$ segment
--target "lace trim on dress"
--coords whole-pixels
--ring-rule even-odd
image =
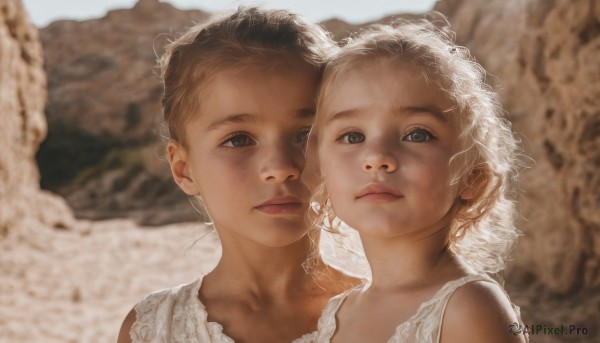
[[[489,281],[498,284],[494,280],[487,276],[479,275],[468,275],[461,278],[448,282],[435,293],[432,298],[421,304],[413,315],[406,321],[397,326],[394,335],[389,339],[387,343],[397,343],[410,341],[421,342],[437,342],[437,337],[439,330],[442,316],[440,315],[444,309],[446,301],[439,301],[442,299],[446,300],[460,287],[470,282],[479,281]],[[335,317],[339,309],[347,297],[353,292],[358,291],[358,289],[354,288],[331,299],[325,308],[323,314],[318,323],[318,333],[317,342],[322,343],[329,343],[335,333],[337,324]],[[519,309],[513,305],[517,314]]]
[[[156,314],[158,306],[164,299],[167,296],[165,291],[161,291],[148,296],[143,300],[136,304],[134,308],[136,313],[136,320],[130,330],[130,336],[133,343],[144,343],[153,341],[155,337],[154,325],[156,321]]]
[[[318,342],[317,339],[318,332],[316,331],[314,331],[314,332],[306,334],[305,334],[301,337],[292,341],[291,343],[313,343]]]
[[[336,326],[336,319],[335,317],[340,307],[347,297],[351,293],[359,290],[364,284],[358,286],[350,289],[330,299],[323,311],[323,313],[318,322],[318,329],[315,342],[324,343],[328,343],[333,336],[337,327]]]
[[[460,287],[470,282],[479,281],[490,281],[496,283],[492,279],[486,276],[478,275],[468,275],[458,279],[448,282],[437,291],[431,299],[421,304],[417,310],[408,320],[397,326],[394,335],[389,339],[387,343],[398,343],[405,342],[408,338],[411,332],[414,332],[415,341],[420,342],[437,342],[437,337],[442,318],[441,313],[445,307],[447,301],[439,301],[442,299],[448,300],[453,293]]]
[[[234,343],[233,339],[223,333],[223,327],[219,323],[207,321],[208,315],[205,307],[197,296],[203,278],[199,279],[189,284],[181,285],[175,288],[158,291],[147,296],[134,307],[136,314],[136,321],[132,326],[130,333],[133,343],[170,342],[192,342],[202,343],[207,342]]]
[[[223,326],[217,322],[208,322],[208,314],[205,306],[200,300],[198,296],[202,281],[202,277],[192,283],[181,285],[171,289],[162,290],[148,295],[135,306],[136,320],[129,333],[133,343],[171,342],[176,343],[234,343],[233,339],[223,333]],[[313,332],[296,339],[291,343],[308,343],[315,342],[317,332]]]

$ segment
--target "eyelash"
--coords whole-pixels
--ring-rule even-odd
[[[402,137],[402,141],[407,141],[409,142],[422,143],[431,141],[437,138],[431,133],[432,132],[420,127],[418,127],[413,129],[407,134]],[[363,142],[366,138],[363,134],[357,131],[351,130],[353,131],[347,131],[340,135],[336,138],[336,142],[339,142],[345,144],[358,144]],[[352,143],[344,141],[352,134],[357,134],[362,136],[362,140],[357,143]],[[407,139],[416,133],[423,133],[427,136],[425,140],[420,141],[416,141],[413,139]]]
[[[404,141],[406,141],[420,143],[428,142],[433,140],[437,138],[429,131],[428,130],[421,127],[417,127],[413,129],[401,139]],[[423,141],[419,141],[409,140],[407,138],[416,133],[423,133],[427,135],[428,137],[427,139]]]
[[[345,144],[359,144],[357,143],[344,142],[346,141],[344,140],[352,134],[357,134],[362,136],[362,140],[358,143],[362,143],[365,139],[364,135],[362,133],[355,131],[347,131],[340,135],[336,138],[336,142],[339,142]]]
[[[237,146],[233,145],[233,143],[230,145],[227,144],[231,143],[235,138],[240,137],[246,137],[254,143],[256,143],[247,132],[234,132],[226,137],[223,141],[219,146],[221,146],[227,148],[241,148],[246,147],[251,145],[253,144],[246,144],[241,146]]]
[[[311,127],[306,127],[301,129],[294,135],[294,144],[300,145],[304,146],[306,144]],[[297,138],[300,134],[304,134],[303,135],[301,142],[297,142],[296,140]]]
[[[253,145],[256,141],[246,132],[238,131],[240,132],[235,132],[227,136],[219,145],[220,146],[228,148],[241,148]],[[306,127],[301,129],[294,135],[293,140],[293,144],[305,146],[310,131],[310,127]],[[233,145],[232,141],[239,137],[245,137],[252,142],[252,143],[239,146]],[[299,135],[302,135],[302,139],[298,143],[297,139]]]

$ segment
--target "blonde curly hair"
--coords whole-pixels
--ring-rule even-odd
[[[471,56],[468,49],[454,44],[454,33],[450,30],[446,19],[440,13],[431,13],[427,19],[415,20],[398,20],[389,25],[373,25],[347,40],[345,44],[327,63],[318,95],[316,119],[307,146],[307,164],[303,178],[313,191],[311,210],[308,217],[311,225],[339,233],[340,220],[336,217],[320,174],[317,152],[319,129],[323,121],[321,110],[323,103],[339,76],[350,72],[358,64],[381,58],[392,61],[409,62],[417,67],[426,81],[443,90],[455,106],[454,111],[459,117],[461,133],[459,137],[461,149],[449,160],[453,175],[452,184],[457,184],[462,193],[468,192],[470,196],[465,199],[458,197],[454,204],[449,236],[449,248],[475,271],[481,273],[495,274],[503,270],[520,232],[514,227],[516,187],[519,164],[519,144],[512,132],[510,122],[506,119],[497,94],[485,83],[487,73]]]

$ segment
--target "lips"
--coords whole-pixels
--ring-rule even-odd
[[[265,202],[260,205],[255,207],[257,210],[269,214],[294,214],[300,212],[303,208],[303,204],[298,198],[291,196],[286,196],[282,197],[276,197],[269,200]]]
[[[356,199],[372,201],[379,202],[384,202],[393,201],[402,198],[403,196],[401,193],[390,187],[379,183],[374,184],[370,184],[365,187],[357,194]]]

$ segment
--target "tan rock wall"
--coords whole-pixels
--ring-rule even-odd
[[[524,236],[516,252],[513,273],[514,277],[532,275],[556,292],[567,293],[600,286],[600,154],[600,3],[594,0],[565,1],[529,0],[445,0],[437,4],[436,9],[449,17],[459,43],[467,46],[491,75],[491,81],[500,90],[505,108],[510,114],[515,132],[521,136],[526,154],[535,160],[523,174],[522,181],[525,194],[519,205],[523,219],[520,224]]]
[[[132,9],[118,9],[110,11],[103,18],[81,21],[63,20],[54,22],[39,31],[44,50],[49,86],[49,96],[46,110],[49,123],[63,122],[94,135],[108,134],[123,143],[136,144],[157,138],[155,131],[163,119],[160,104],[162,86],[155,67],[158,54],[162,54],[164,45],[184,28],[207,17],[208,13],[198,10],[178,10],[168,3],[155,0],[138,1]]]
[[[70,212],[62,200],[39,190],[38,183],[39,175],[34,159],[38,146],[46,134],[46,121],[44,115],[44,108],[46,97],[46,79],[43,67],[42,51],[37,30],[26,17],[21,1],[15,0],[3,0],[0,5],[0,159],[0,237],[7,235],[12,229],[27,221],[37,221],[51,225],[64,226],[68,224]]]

